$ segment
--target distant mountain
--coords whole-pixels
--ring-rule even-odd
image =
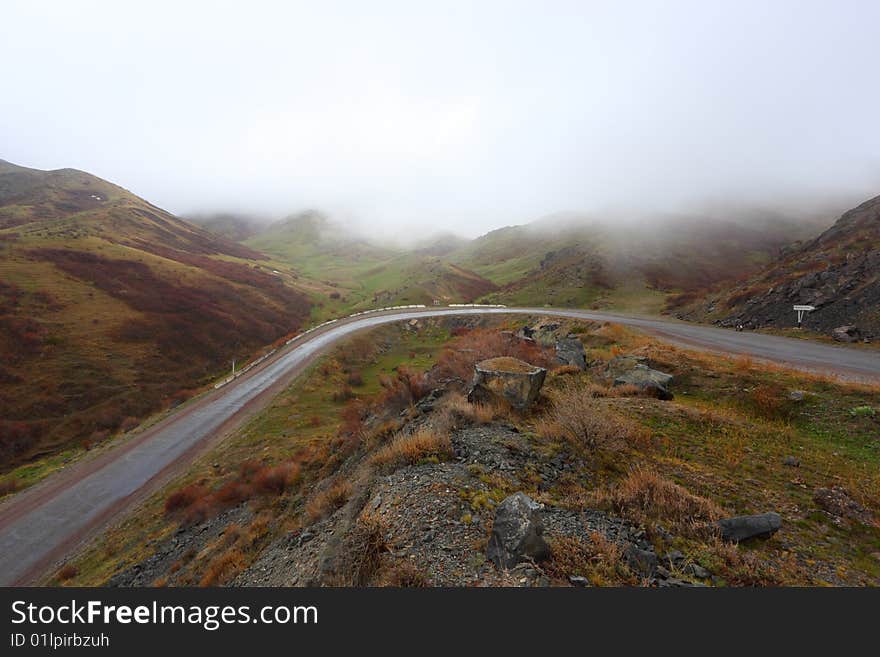
[[[291,216],[268,227],[244,243],[269,255],[296,271],[304,285],[306,279],[325,286],[324,312],[328,315],[385,305],[443,302],[470,302],[496,289],[496,285],[475,273],[438,257],[460,244],[448,236],[441,236],[408,249],[374,243],[362,237],[354,230],[317,211],[308,211]]]
[[[182,216],[184,220],[197,225],[219,236],[235,241],[243,241],[255,235],[265,228],[268,222],[259,219],[245,214],[227,213],[215,213],[211,214],[197,214]]]
[[[0,161],[0,354],[0,471],[35,456],[83,441],[95,441],[184,396],[180,390],[198,387],[224,371],[232,358],[242,359],[296,329],[309,316],[310,300],[266,266],[266,257],[252,248],[220,237],[180,219],[113,184],[78,170],[39,171]]]
[[[880,336],[880,195],[845,213],[829,228],[814,239],[790,246],[774,261],[746,281],[709,297],[707,302],[698,304],[682,313],[687,318],[715,321],[725,326],[743,325],[749,328],[774,327],[791,327],[797,323],[793,305],[810,305],[817,308],[805,316],[804,328],[826,333],[841,325],[856,325],[864,335]]]
[[[667,294],[703,290],[724,281],[741,279],[755,272],[796,236],[812,233],[813,225],[777,215],[737,220],[720,217],[656,217],[622,223],[572,215],[556,215],[525,225],[499,229],[480,237],[449,255],[450,260],[483,276],[499,285],[500,289],[487,297],[494,301],[532,305],[539,304],[641,308],[659,310]]]

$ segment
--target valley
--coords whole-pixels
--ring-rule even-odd
[[[837,220],[659,218],[633,241],[628,226],[564,214],[494,231],[472,240],[441,234],[404,246],[368,240],[320,211],[304,211],[271,224],[233,213],[178,218],[113,184],[76,170],[40,171],[0,162],[0,345],[7,357],[0,370],[0,450],[0,536],[6,581],[69,584],[455,585],[640,584],[652,585],[861,584],[876,582],[876,401],[878,377],[876,278],[880,209],[875,198]],[[541,501],[555,562],[513,574],[487,565],[491,515],[513,492]],[[509,357],[546,371],[549,383],[528,411],[464,397],[477,361]],[[769,511],[783,517],[782,537],[740,553],[706,528],[726,515]],[[646,363],[677,382],[669,397],[615,384],[609,376],[618,363]],[[557,433],[563,407],[590,409],[599,424],[589,430],[615,433],[614,448]],[[623,501],[626,488],[642,486],[678,497],[647,513]],[[439,505],[445,541],[421,544],[420,531],[436,537],[440,526],[418,508],[428,498]],[[272,356],[227,386],[217,387],[234,359],[239,369],[265,353]],[[812,464],[791,480],[779,467],[762,468],[761,458]],[[803,330],[792,330],[791,303],[815,303]],[[583,367],[557,360],[560,344],[585,354]],[[673,512],[680,502],[703,520],[699,532]],[[838,324],[847,322],[854,346],[837,346]],[[489,473],[512,459],[513,469],[499,479]],[[350,314],[402,305],[419,309]],[[473,303],[507,307],[449,308]],[[368,562],[346,562],[348,552]],[[447,484],[457,493],[436,496]],[[746,470],[750,482],[733,483]]]

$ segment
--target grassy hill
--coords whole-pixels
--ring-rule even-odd
[[[875,197],[846,212],[829,228],[814,239],[791,246],[777,259],[748,279],[737,285],[728,287],[682,313],[689,318],[716,321],[724,325],[742,324],[749,328],[773,327],[777,328],[792,327],[795,323],[794,304],[812,305],[817,309],[806,316],[804,326],[816,332],[827,333],[837,326],[851,324],[857,325],[865,336],[880,336],[880,197]]]
[[[0,161],[0,352],[5,356],[0,364],[0,467],[3,471],[40,456],[92,443],[137,425],[146,415],[181,400],[226,369],[231,358],[242,359],[295,330],[309,316],[310,300],[267,266],[265,256],[251,248],[227,240],[177,218],[117,186],[77,170],[39,171]]]

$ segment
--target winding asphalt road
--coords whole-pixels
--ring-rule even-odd
[[[328,347],[356,331],[391,322],[441,315],[527,314],[544,315],[617,322],[642,329],[668,341],[700,349],[746,355],[807,370],[830,372],[847,379],[880,382],[880,351],[853,349],[749,332],[739,332],[674,321],[578,310],[538,308],[428,308],[419,310],[381,312],[338,321],[297,339],[264,363],[233,382],[210,393],[129,440],[68,467],[0,505],[0,585],[8,586],[32,582],[117,516],[157,488],[197,454],[274,396]]]

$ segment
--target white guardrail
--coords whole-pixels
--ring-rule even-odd
[[[234,374],[215,384],[213,388],[217,389],[231,382],[268,358],[278,350],[273,349],[256,359]],[[347,319],[384,311],[419,309],[428,308],[423,303],[414,305],[406,305],[378,308],[363,311],[346,316],[341,319]],[[337,323],[340,319],[331,319],[308,329],[286,341],[285,347],[294,342],[321,328]],[[472,304],[447,304],[447,308],[505,308],[508,306],[501,304]]]

